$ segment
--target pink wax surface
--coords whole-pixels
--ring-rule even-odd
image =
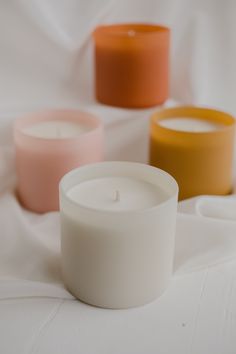
[[[74,110],[54,110],[52,111],[42,112],[30,114],[16,121],[14,127],[14,138],[16,154],[16,166],[18,182],[17,191],[20,200],[23,206],[28,209],[35,212],[42,213],[59,210],[59,191],[58,187],[61,179],[66,173],[73,169],[86,164],[102,161],[104,157],[104,130],[102,122],[96,117],[91,114]],[[55,138],[51,139],[47,138],[33,136],[26,133],[26,128],[38,123],[56,120],[84,124],[88,127],[87,131],[76,136],[63,138]]]

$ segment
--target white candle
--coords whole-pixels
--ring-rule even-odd
[[[60,120],[53,120],[49,121],[43,121],[39,123],[35,123],[22,129],[22,133],[35,137],[49,139],[60,139],[77,137],[82,134],[88,132],[86,131],[92,130],[90,126],[84,123],[73,122]]]
[[[85,302],[102,307],[115,308],[123,308],[141,305],[153,300],[163,292],[169,281],[172,271],[178,186],[172,177],[165,172],[147,165],[125,162],[107,162],[81,167],[65,175],[60,184],[60,202],[62,233],[61,237],[63,277],[68,289],[77,297]]]
[[[191,132],[207,132],[214,131],[218,129],[222,128],[222,125],[208,120],[201,119],[190,117],[175,117],[171,118],[165,119],[158,121],[158,124],[166,128],[173,130]]]
[[[68,197],[82,206],[94,209],[112,211],[141,210],[155,206],[162,202],[166,199],[166,192],[153,184],[133,178],[125,177],[103,177],[105,178],[94,179],[80,183],[68,191]]]

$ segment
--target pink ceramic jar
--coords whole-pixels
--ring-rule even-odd
[[[102,161],[104,156],[104,130],[102,121],[91,114],[74,110],[54,110],[30,114],[16,121],[14,127],[14,139],[16,154],[16,167],[18,180],[17,191],[20,200],[23,206],[28,209],[35,212],[42,213],[59,209],[59,194],[58,187],[60,179],[69,171],[82,165]]]

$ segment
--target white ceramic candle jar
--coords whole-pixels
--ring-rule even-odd
[[[67,287],[78,299],[93,305],[109,308],[126,308],[142,305],[151,301],[163,293],[169,282],[172,272],[178,187],[174,179],[164,171],[144,164],[125,162],[104,162],[86,166],[73,170],[64,176],[60,184],[61,239],[62,255],[62,266],[64,281]]]

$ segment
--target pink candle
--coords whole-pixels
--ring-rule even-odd
[[[42,213],[59,209],[59,198],[58,185],[61,178],[69,171],[79,166],[103,160],[104,131],[102,122],[96,117],[90,114],[74,110],[52,110],[54,111],[41,112],[28,115],[16,121],[14,127],[14,138],[16,153],[16,165],[18,180],[18,192],[19,198],[24,207],[32,211]]]

